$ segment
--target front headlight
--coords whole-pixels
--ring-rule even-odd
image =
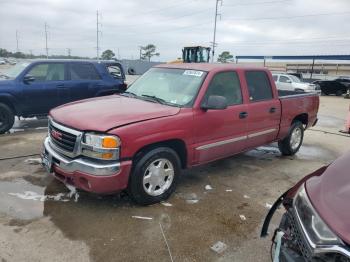
[[[98,159],[107,160],[118,160],[119,156],[120,147],[121,143],[119,138],[115,136],[108,135],[104,135],[89,133],[85,133],[82,143],[82,154],[86,156]]]
[[[299,220],[305,232],[313,244],[317,246],[332,245],[342,245],[342,241],[336,236],[317,213],[313,207],[309,199],[305,190],[305,185],[303,185],[294,200],[294,206],[299,218]]]

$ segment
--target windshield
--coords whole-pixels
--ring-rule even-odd
[[[300,83],[301,81],[299,78],[293,75],[289,75],[289,76],[292,80],[293,82]]]
[[[132,93],[139,97],[152,97],[159,101],[163,101],[169,105],[182,106],[191,106],[193,103],[199,89],[206,75],[203,71],[178,69],[162,68],[152,68],[138,79],[127,89],[127,93]]]
[[[10,68],[6,71],[5,70],[4,75],[10,78],[15,78],[30,64],[26,62],[21,62],[23,63],[18,63],[14,66]]]

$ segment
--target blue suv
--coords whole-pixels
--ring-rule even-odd
[[[0,134],[8,131],[13,126],[15,116],[29,117],[45,115],[53,108],[63,104],[78,100],[94,97],[108,95],[120,92],[124,92],[126,88],[125,79],[125,75],[122,67],[119,63],[112,61],[72,60],[39,60],[32,62],[20,62],[6,72],[0,73]]]

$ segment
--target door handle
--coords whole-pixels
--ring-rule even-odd
[[[275,107],[271,107],[269,110],[270,113],[275,113],[276,112],[276,108]]]
[[[61,88],[65,87],[64,86],[64,84],[57,84],[56,87]]]
[[[248,113],[246,112],[240,112],[239,114],[239,118],[242,119],[246,118],[248,115]]]

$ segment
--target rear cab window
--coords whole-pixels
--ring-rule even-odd
[[[101,78],[93,64],[87,63],[70,63],[69,70],[70,79],[73,80],[100,80]]]
[[[236,105],[238,104],[242,104],[243,99],[242,98],[241,88],[239,78],[237,73],[233,71],[226,72],[220,72],[215,75],[212,79],[208,87],[205,97],[207,99],[211,96],[222,96],[226,98],[228,106]]]
[[[263,71],[246,71],[245,74],[249,95],[249,98],[251,102],[257,102],[262,101],[269,100],[273,99],[273,94],[271,85],[267,74]]]

